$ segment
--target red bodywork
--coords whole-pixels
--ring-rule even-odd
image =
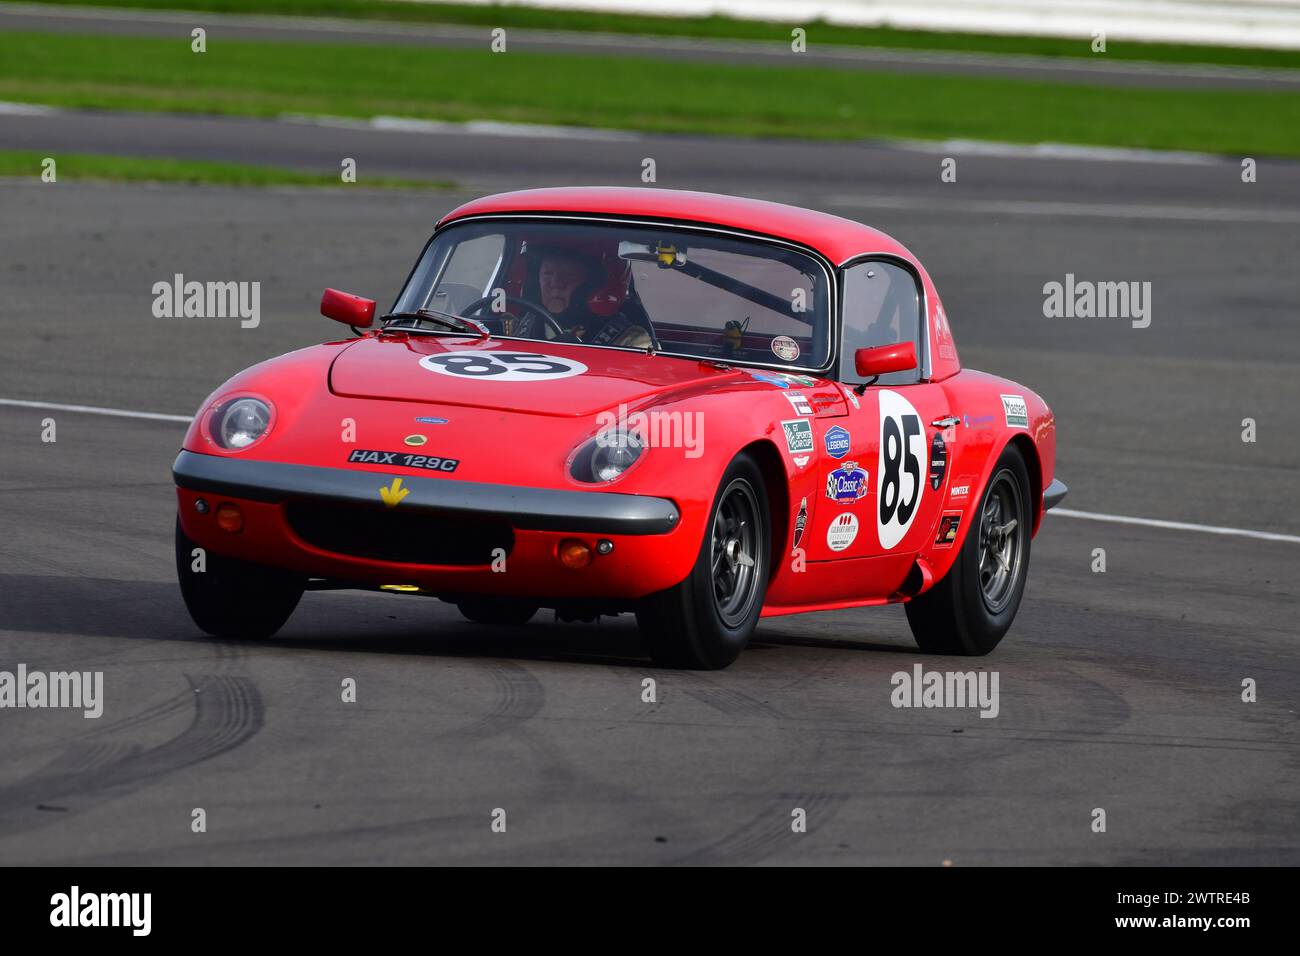
[[[517,348],[518,342],[378,331],[293,352],[242,371],[211,395],[185,436],[184,451],[245,462],[279,463],[372,476],[373,501],[345,506],[391,517],[433,507],[461,481],[523,495],[540,490],[667,499],[680,515],[671,528],[654,534],[520,526],[504,506],[493,526],[511,539],[505,573],[485,561],[430,564],[376,559],[311,543],[289,517],[295,501],[328,516],[329,496],[219,491],[177,475],[180,520],[187,536],[213,552],[356,585],[412,585],[436,595],[497,594],[558,601],[591,599],[618,606],[681,582],[696,561],[720,477],[738,452],[749,448],[763,465],[772,512],[774,561],[763,615],[896,602],[910,598],[944,576],[960,549],[985,483],[1006,444],[1019,443],[1030,469],[1036,533],[1054,468],[1055,434],[1053,413],[1038,396],[1014,382],[962,368],[940,299],[925,269],[907,249],[883,233],[838,217],[761,201],[653,189],[565,188],[503,194],[467,203],[440,220],[438,229],[475,216],[557,214],[701,224],[797,244],[823,256],[832,268],[874,254],[907,263],[922,280],[928,361],[918,384],[867,387],[859,398],[846,384],[813,375],[814,384],[779,387],[746,371],[696,360],[559,342],[528,343],[527,351],[570,358],[587,365],[587,372],[555,382],[457,381],[422,369],[420,358],[465,348]],[[629,472],[607,486],[594,487],[571,478],[565,463],[622,406],[625,414],[657,412],[659,422],[696,422],[696,448],[651,448]],[[909,405],[920,419],[927,454],[942,434],[944,466],[932,481],[930,455],[922,463],[920,497],[909,524],[895,541],[877,522],[883,404],[889,413]],[[208,411],[236,394],[261,397],[274,407],[274,419],[267,437],[243,451],[224,451],[210,439]],[[415,451],[460,462],[453,473],[346,461],[351,448]],[[563,539],[612,542],[613,548],[577,570],[561,564],[556,550]],[[833,500],[828,485],[849,461],[866,470],[865,494],[851,502]],[[801,417],[811,421],[812,450],[791,452],[781,422]],[[238,534],[217,527],[216,507],[227,501],[239,504],[245,519]],[[439,547],[473,551],[475,524],[457,523]],[[831,458],[826,436],[831,428],[848,432],[847,453]],[[853,514],[859,529],[848,545],[831,525]],[[391,508],[380,497],[397,477],[409,494]],[[813,414],[797,416],[787,395],[804,395]],[[418,435],[427,441],[413,449],[406,438]]]

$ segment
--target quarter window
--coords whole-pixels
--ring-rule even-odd
[[[920,332],[920,293],[916,278],[905,268],[880,260],[867,260],[843,269],[843,345],[840,361],[840,380],[851,383],[863,381],[855,369],[855,350],[908,341],[913,341],[919,368],[880,376],[879,384],[906,384],[918,381],[923,347]]]

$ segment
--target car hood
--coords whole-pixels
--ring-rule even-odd
[[[457,405],[553,416],[587,416],[623,403],[632,404],[657,393],[735,377],[734,373],[692,360],[648,355],[640,352],[548,342],[411,335],[399,332],[369,335],[354,342],[336,357],[330,369],[330,391],[339,396]]]

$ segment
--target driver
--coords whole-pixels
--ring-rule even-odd
[[[550,248],[543,251],[537,274],[540,302],[566,333],[565,338],[585,343],[647,348],[652,344],[649,331],[642,323],[631,320],[620,312],[609,316],[594,315],[588,307],[587,300],[603,277],[598,263],[582,255],[564,249]],[[534,338],[552,337],[553,332],[538,316],[528,314],[512,323],[512,334]]]

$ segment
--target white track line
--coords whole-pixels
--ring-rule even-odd
[[[1047,513],[1056,516],[1214,534],[1245,537],[1263,540],[1300,543],[1300,536],[1208,525],[1098,513],[1056,508]],[[8,399],[0,398],[0,406],[20,407],[102,415],[127,418],[188,423],[192,422],[192,417],[112,408]]]
[[[129,418],[188,423],[192,422],[192,416],[186,416],[89,406],[6,399],[0,398],[0,406],[20,407],[93,414]]]
[[[1300,543],[1300,536],[1208,525],[1098,513],[1059,508],[1055,508],[1047,513],[1051,515],[1098,521],[1136,525],[1176,530],[1182,530],[1214,534],[1246,537],[1255,539],[1293,543]]]

